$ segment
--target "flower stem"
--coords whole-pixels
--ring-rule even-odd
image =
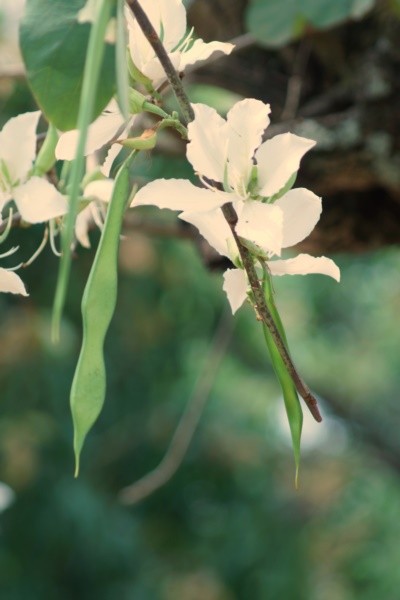
[[[146,38],[152,47],[163,68],[181,109],[185,126],[194,119],[194,113],[189,100],[185,92],[180,79],[156,31],[142,8],[137,0],[128,0],[127,3],[136,19],[138,24]]]
[[[242,243],[236,232],[236,227],[238,219],[235,209],[231,203],[227,203],[222,208],[223,214],[231,230],[237,245],[243,266],[247,274],[254,298],[257,316],[269,330],[281,357],[288,371],[299,394],[305,402],[317,423],[322,421],[316,398],[301,378],[294,364],[284,341],[266,304],[264,294],[257,275],[251,253]],[[163,68],[181,109],[185,126],[194,119],[194,112],[179,76],[176,72],[158,35],[144,11],[137,0],[128,0],[127,2],[143,33],[153,49]]]
[[[65,226],[62,233],[62,252],[53,307],[52,324],[52,337],[54,341],[58,341],[59,337],[60,324],[66,298],[72,260],[71,248],[73,239],[75,222],[78,208],[79,189],[84,172],[84,157],[88,128],[93,116],[93,111],[99,80],[105,45],[104,37],[111,13],[112,5],[108,0],[101,0],[98,4],[96,18],[91,27],[86,58],[85,62],[77,125],[79,136],[75,156],[70,168],[65,168],[68,172],[69,198],[69,211],[65,221]]]

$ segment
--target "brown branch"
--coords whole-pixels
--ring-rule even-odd
[[[287,91],[285,102],[280,118],[281,121],[286,121],[295,117],[299,107],[303,82],[304,75],[311,52],[311,42],[306,39],[301,41],[295,58],[291,77],[288,82]]]
[[[240,241],[235,229],[237,222],[237,216],[231,204],[222,206],[222,210],[231,230],[237,244],[241,259],[249,280],[254,297],[256,311],[259,317],[266,326],[270,332],[288,372],[289,373],[298,392],[305,402],[314,418],[317,422],[321,422],[322,418],[318,408],[317,400],[310,390],[303,381],[298,372],[265,301],[264,295],[255,269],[253,259],[250,252]]]
[[[185,124],[194,119],[194,113],[189,101],[183,89],[179,76],[176,71],[169,58],[158,35],[144,11],[137,0],[128,0],[127,3],[135,17],[137,22],[146,38],[152,47],[162,66],[174,92],[182,111]]]

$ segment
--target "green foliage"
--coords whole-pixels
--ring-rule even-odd
[[[376,0],[255,0],[251,0],[246,16],[248,29],[261,44],[268,46],[275,47],[283,45],[305,33],[310,25],[318,29],[330,27],[347,19],[360,18],[374,6]]]
[[[393,12],[397,17],[400,17],[400,0],[389,0],[389,5]]]
[[[90,24],[79,24],[76,19],[76,13],[84,6],[85,0],[28,0],[25,15],[21,25],[20,36],[20,43],[30,85],[38,104],[48,120],[61,130],[75,129],[77,123],[87,45],[90,31]],[[100,77],[101,83],[97,93],[92,118],[97,117],[113,95],[115,87],[114,47],[107,43]]]
[[[82,300],[83,334],[82,346],[71,389],[71,407],[74,425],[74,447],[76,462],[76,476],[79,471],[79,459],[85,437],[98,417],[104,402],[106,390],[106,372],[103,353],[104,340],[114,313],[117,297],[117,261],[121,226],[130,193],[129,170],[125,163],[117,175],[112,196],[103,230],[94,261],[86,286]]]

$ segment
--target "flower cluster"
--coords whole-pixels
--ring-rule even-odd
[[[339,280],[340,276],[339,269],[332,260],[325,257],[314,257],[304,254],[285,260],[272,258],[281,255],[281,251],[302,241],[314,229],[322,210],[321,199],[305,188],[289,189],[295,178],[301,159],[306,152],[314,146],[314,141],[288,133],[279,135],[262,142],[263,135],[269,123],[270,106],[258,100],[247,99],[237,103],[229,112],[225,121],[215,110],[203,104],[193,104],[195,117],[188,127],[187,157],[205,188],[196,187],[187,180],[171,179],[156,180],[143,187],[136,195],[134,205],[155,205],[159,207],[182,211],[179,217],[195,226],[201,234],[220,254],[228,257],[239,268],[227,270],[224,287],[234,313],[239,308],[247,296],[248,280],[238,255],[238,249],[231,230],[221,211],[221,206],[231,202],[238,216],[236,232],[243,240],[255,245],[257,254],[266,261],[271,275],[321,273]]]
[[[36,111],[23,114],[9,120],[5,125],[0,133],[0,214],[7,205],[13,200],[23,221],[27,223],[43,223],[66,214],[68,207],[67,199],[47,180],[34,174],[34,162],[36,155],[36,131],[41,112]],[[17,274],[4,268],[0,268],[0,291],[18,294],[27,295],[24,285]],[[13,253],[16,248],[0,255],[4,257]]]
[[[187,66],[206,59],[216,52],[228,54],[233,50],[233,44],[216,42],[206,43],[199,39],[193,40],[193,30],[186,36],[186,12],[182,0],[141,0],[141,4],[157,33],[160,37],[171,61],[178,72],[183,72]],[[160,63],[153,50],[129,9],[125,11],[128,33],[130,58],[138,74],[147,80],[150,87],[155,90],[166,81],[166,76]],[[112,141],[125,139],[134,125],[137,115],[133,113],[127,122],[121,113],[116,100],[113,99],[106,108],[101,116],[93,122],[89,129],[86,145],[85,154],[90,154]],[[79,133],[76,129],[61,135],[56,150],[57,159],[70,160],[74,159]],[[109,151],[106,162],[103,166],[102,172],[108,176],[113,162],[122,147],[118,144],[113,144]]]
[[[287,133],[263,141],[270,119],[270,106],[256,99],[245,99],[233,106],[225,120],[212,108],[204,104],[193,104],[195,118],[188,126],[187,156],[203,186],[198,188],[187,180],[164,179],[151,182],[137,193],[132,206],[148,204],[179,211],[181,219],[194,225],[216,251],[230,259],[235,267],[224,274],[224,287],[233,311],[237,310],[246,298],[249,285],[232,231],[220,208],[230,202],[237,215],[236,233],[252,254],[267,265],[271,275],[321,273],[339,280],[339,269],[331,259],[301,254],[294,258],[280,259],[283,250],[300,242],[313,230],[321,214],[321,199],[305,188],[292,188],[302,157],[315,143],[311,140]],[[0,134],[0,212],[13,199],[23,220],[29,223],[46,222],[65,214],[68,209],[67,198],[51,183],[35,170],[36,131],[41,112],[37,111],[18,116],[7,123]],[[112,196],[113,182],[109,177],[112,164],[121,147],[120,142],[127,138],[141,110],[140,104],[131,103],[132,113],[127,121],[121,113],[116,99],[112,99],[102,115],[90,125],[86,143],[87,163],[91,166],[96,151],[108,145],[108,154],[100,173],[90,167],[82,185],[81,206],[75,226],[76,239],[85,247],[89,247],[88,230],[92,221],[102,226],[106,205]],[[186,34],[186,12],[181,0],[141,0],[141,5],[162,41],[169,58],[176,70],[181,73],[187,66],[208,58],[215,52],[229,54],[233,48],[232,44],[194,40],[192,31]],[[158,58],[130,11],[126,10],[128,50],[136,83],[155,93],[164,84],[166,77]],[[79,133],[76,129],[61,134],[55,149],[55,159],[69,161],[74,159]],[[95,3],[90,0],[77,17],[81,21],[94,19]],[[19,278],[13,273],[1,269],[5,289]]]

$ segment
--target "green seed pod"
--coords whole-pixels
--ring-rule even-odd
[[[263,332],[270,354],[273,367],[280,384],[283,394],[286,412],[291,433],[292,443],[296,469],[295,478],[295,486],[298,487],[298,481],[300,462],[300,448],[303,418],[303,414],[297,391],[290,375],[282,359],[279,351],[272,336],[267,327],[263,324]],[[283,325],[278,311],[274,301],[272,286],[269,272],[264,268],[263,288],[265,297],[265,301],[283,340],[287,347],[287,340]]]
[[[129,172],[128,166],[125,162],[120,169],[115,182],[112,198],[107,213],[106,219],[97,251],[82,299],[83,338],[81,350],[72,385],[70,399],[74,428],[74,447],[76,462],[75,476],[78,476],[80,454],[86,436],[101,412],[106,392],[106,376],[103,349],[106,334],[115,309],[117,294],[117,262],[120,234],[124,213],[130,197]]]
[[[144,111],[144,105],[146,101],[146,97],[142,94],[133,88],[129,88],[129,109],[131,114],[138,114]]]

